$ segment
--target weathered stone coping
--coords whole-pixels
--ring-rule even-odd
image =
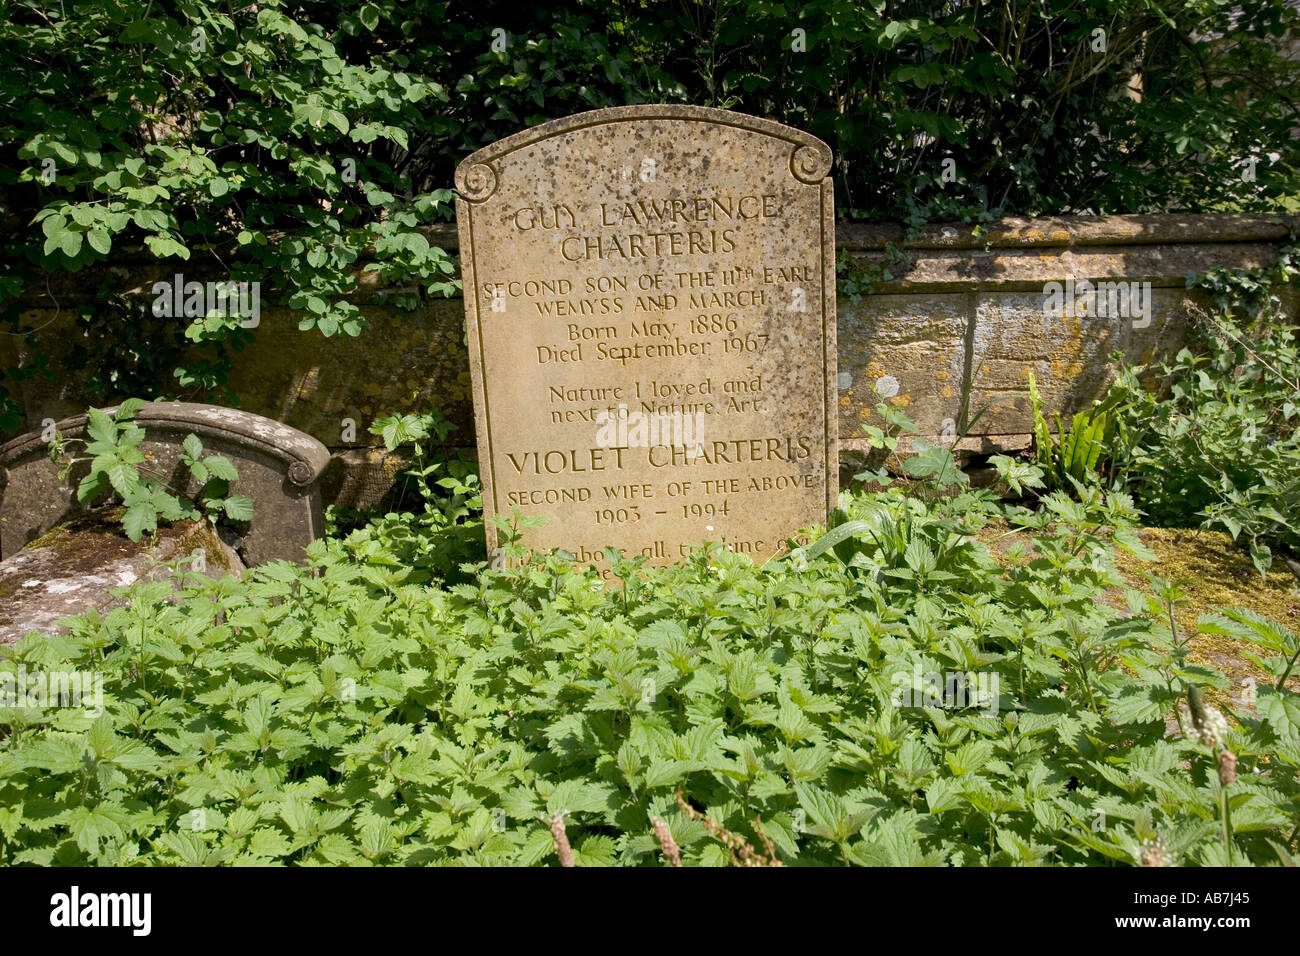
[[[1097,216],[1068,216],[1033,219],[1010,217],[985,222],[977,235],[975,223],[932,223],[921,226],[916,235],[908,238],[906,226],[896,223],[868,223],[836,221],[836,247],[847,252],[883,250],[890,244],[903,249],[977,249],[993,247],[1050,247],[1241,242],[1272,242],[1285,239],[1294,231],[1300,232],[1300,213],[1269,214],[1144,214]],[[450,252],[459,249],[459,241],[454,224],[426,226],[423,231],[432,244]]]
[[[171,562],[191,571],[201,570],[213,577],[228,573],[241,577],[245,564],[221,536],[231,536],[227,528],[218,532],[205,522],[183,521],[159,529],[157,535],[134,543],[121,534],[118,524],[121,509],[100,509],[57,526],[16,553],[0,561],[0,646],[16,643],[31,631],[51,636],[64,630],[58,621],[94,608],[102,613],[126,602],[111,591],[139,580],[165,580],[173,574]],[[191,560],[200,552],[204,558],[202,566]]]
[[[1267,214],[1141,214],[1098,216],[1067,216],[1030,219],[1007,217],[980,224],[958,223],[926,223],[912,237],[901,223],[836,222],[835,248],[876,262],[890,247],[912,255],[894,271],[899,278],[889,286],[936,285],[929,276],[905,276],[919,266],[926,273],[924,250],[958,252],[978,257],[998,254],[996,250],[1078,249],[1084,257],[1104,254],[1104,246],[1120,250],[1148,246],[1231,246],[1276,244],[1300,232],[1300,214],[1279,212]],[[153,283],[180,272],[193,280],[206,276],[228,278],[228,272],[202,257],[188,262],[158,261],[141,246],[121,247],[111,260],[75,273],[51,273],[48,284],[33,285],[20,300],[25,307],[41,307],[56,302],[64,305],[91,300],[94,283],[87,278],[113,272],[133,280],[131,294],[147,295]],[[358,288],[348,297],[358,301],[393,292],[418,290],[419,283],[388,286],[377,273],[363,273],[357,270]],[[459,241],[455,223],[439,223],[420,229],[433,246],[458,253]],[[970,264],[950,281],[969,283]],[[1159,265],[1138,270],[1156,276],[1169,272]],[[1093,274],[1094,264],[1080,262],[1078,274]],[[1136,249],[1123,255],[1160,259]],[[1025,275],[1022,281],[1042,285],[1042,277]],[[1015,284],[1017,277],[1005,277],[996,284]]]
[[[268,418],[235,409],[197,403],[159,402],[142,406],[133,420],[146,430],[157,429],[184,431],[200,438],[223,439],[254,448],[281,460],[286,466],[289,479],[296,485],[305,487],[316,481],[330,460],[329,451],[319,442],[300,431]],[[4,490],[7,465],[35,449],[44,454],[49,443],[41,439],[41,432],[35,431],[17,437],[0,447],[0,490]],[[88,415],[82,414],[61,421],[55,426],[63,436],[80,437],[85,433]],[[120,406],[114,405],[102,409],[111,416]]]
[[[958,450],[986,454],[1014,450],[1029,444],[1032,426],[1026,376],[1033,370],[1048,413],[1069,416],[1103,394],[1116,349],[1138,363],[1176,355],[1207,296],[1186,288],[1186,274],[1214,268],[1261,268],[1276,262],[1279,247],[1300,227],[1300,214],[1093,215],[999,220],[984,224],[976,237],[970,224],[930,224],[909,239],[902,224],[838,223],[837,245],[871,281],[859,298],[842,297],[837,304],[840,444],[851,468],[856,437],[880,399],[871,384],[889,375],[899,382],[895,399],[931,440],[941,439],[947,421],[988,409]],[[368,428],[379,415],[439,409],[459,426],[451,440],[464,452],[474,444],[474,420],[462,298],[418,295],[415,309],[399,308],[393,293],[417,293],[417,284],[394,288],[375,273],[362,273],[350,298],[371,324],[359,339],[299,332],[301,313],[264,302],[254,347],[239,353],[228,384],[245,408],[277,419],[329,445],[336,460],[319,480],[325,503],[371,508],[387,496],[400,463]],[[89,300],[97,275],[115,275],[147,309],[155,280],[229,278],[196,262],[160,261],[139,255],[33,284],[24,305],[54,368],[62,368],[77,338],[74,305]],[[1151,322],[1049,314],[1044,307],[1045,285],[1069,278],[1150,283]],[[8,384],[33,430],[45,418],[72,416],[85,409],[89,370],[68,368],[54,384],[37,377]],[[37,359],[19,336],[0,336],[0,365],[28,365]],[[427,228],[432,243],[456,251],[456,229],[449,224]],[[1278,290],[1292,315],[1300,312],[1300,288]]]

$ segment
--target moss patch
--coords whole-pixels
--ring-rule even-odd
[[[1137,535],[1156,556],[1155,561],[1141,561],[1115,548],[1116,565],[1132,589],[1149,592],[1147,573],[1175,582],[1186,593],[1186,603],[1174,609],[1175,622],[1188,641],[1191,660],[1219,669],[1234,685],[1229,695],[1211,690],[1208,696],[1217,704],[1227,703],[1227,697],[1240,697],[1247,679],[1268,683],[1268,675],[1242,652],[1263,653],[1259,647],[1230,636],[1198,633],[1198,618],[1226,607],[1240,607],[1275,620],[1294,631],[1300,626],[1300,583],[1284,562],[1278,559],[1263,581],[1247,555],[1224,533],[1196,529],[1140,528]],[[1000,538],[1013,528],[1001,520],[991,522],[978,536],[998,559],[1007,561],[1005,551],[1018,542],[1027,548],[1026,561],[1033,556],[1033,532],[1027,531]],[[1128,609],[1122,589],[1112,588],[1106,595],[1106,601],[1116,608]],[[1300,691],[1300,675],[1294,675],[1287,684]]]
[[[1141,528],[1139,538],[1156,554],[1156,562],[1142,562],[1123,552],[1117,554],[1116,564],[1133,587],[1146,587],[1145,573],[1173,581],[1186,593],[1187,603],[1175,609],[1174,616],[1179,629],[1188,637],[1192,659],[1220,669],[1236,686],[1237,695],[1248,678],[1267,683],[1269,675],[1242,654],[1242,649],[1264,654],[1260,648],[1229,636],[1202,634],[1197,629],[1198,618],[1224,607],[1240,607],[1275,620],[1294,631],[1300,624],[1300,582],[1283,561],[1277,559],[1263,581],[1247,555],[1225,533],[1192,529]],[[1293,676],[1287,684],[1300,690],[1300,676]]]
[[[146,548],[146,542],[132,542],[120,533],[120,507],[88,512],[55,526],[39,538],[27,544],[23,550],[28,552],[40,549],[49,549],[58,555],[58,565],[62,576],[91,573],[108,561],[137,554]]]
[[[65,525],[56,525],[43,535],[28,543],[25,547],[33,549],[49,547],[60,551],[72,544],[73,533]]]
[[[175,555],[167,560],[175,560],[177,556],[182,557],[192,554],[197,550],[205,552],[207,565],[224,571],[234,572],[227,553],[214,529],[204,521],[182,521],[173,523],[168,527],[160,529],[159,540],[170,538],[175,541]]]

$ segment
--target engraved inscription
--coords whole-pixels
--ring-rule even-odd
[[[485,507],[489,515],[517,509],[549,519],[523,538],[533,548],[562,547],[611,576],[602,549],[608,544],[661,563],[679,560],[705,541],[718,541],[759,561],[780,553],[801,528],[823,523],[836,495],[834,272],[829,150],[812,137],[767,121],[695,106],[620,107],[554,121],[481,150],[461,163],[457,206]]]

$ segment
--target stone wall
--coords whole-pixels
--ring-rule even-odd
[[[1277,247],[1300,227],[1300,216],[1129,216],[997,221],[974,237],[970,226],[930,226],[909,240],[900,226],[839,225],[836,243],[874,283],[858,301],[839,299],[840,438],[845,453],[860,447],[861,426],[878,400],[874,385],[898,392],[889,400],[906,408],[925,434],[938,438],[984,411],[960,447],[973,453],[1022,448],[1029,441],[1028,373],[1033,370],[1048,408],[1072,413],[1099,395],[1113,367],[1108,356],[1117,348],[1138,361],[1178,351],[1200,299],[1185,289],[1185,275],[1215,267],[1262,267],[1275,260]],[[325,501],[356,507],[372,505],[384,495],[399,464],[366,429],[375,416],[437,407],[460,427],[451,437],[458,448],[473,451],[473,418],[461,299],[430,300],[406,314],[387,303],[395,291],[368,283],[354,297],[372,326],[358,338],[326,338],[315,332],[299,333],[294,312],[264,306],[254,345],[239,355],[230,382],[243,408],[300,429],[330,447],[334,460],[322,480]],[[1044,285],[1069,278],[1151,283],[1150,323],[1123,316],[1075,316],[1045,309]],[[85,378],[69,374],[52,383],[35,379],[11,387],[26,415],[23,431],[84,410]],[[84,275],[68,277],[24,303],[60,369],[61,329],[73,330],[70,308],[93,282]],[[149,296],[152,283],[178,271],[142,260],[117,262],[113,270],[130,277],[141,296]],[[0,335],[0,366],[25,359],[21,337]],[[430,240],[450,251],[457,247],[454,227],[434,227]],[[355,440],[343,441],[345,419],[355,421]],[[186,269],[186,279],[206,277]]]

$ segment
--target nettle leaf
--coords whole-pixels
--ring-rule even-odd
[[[1203,633],[1229,635],[1252,642],[1280,654],[1293,654],[1300,646],[1300,637],[1278,622],[1245,609],[1235,607],[1223,609],[1221,614],[1202,615],[1198,620],[1198,629]]]
[[[100,843],[105,840],[117,841],[125,838],[125,828],[129,820],[129,815],[123,807],[112,803],[103,802],[92,807],[82,806],[70,808],[58,822],[67,827],[80,849],[89,854],[94,855],[100,853]]]
[[[1156,554],[1141,541],[1136,528],[1126,527],[1118,527],[1112,534],[1112,540],[1126,551],[1143,561],[1156,561]]]
[[[992,755],[992,745],[990,741],[981,739],[964,743],[955,751],[945,754],[945,760],[954,774],[959,776],[970,773],[975,773],[984,767]]]
[[[1273,730],[1280,737],[1293,739],[1300,735],[1300,696],[1285,688],[1279,689],[1269,685],[1258,687],[1256,703],[1257,708]]]
[[[853,835],[873,814],[868,810],[850,812],[841,798],[830,791],[806,784],[800,784],[795,787],[800,806],[806,811],[812,825],[808,827],[808,832],[841,843]]]
[[[286,856],[291,852],[290,844],[282,832],[275,829],[263,828],[254,832],[249,840],[248,848],[249,852],[259,857],[274,859]]]
[[[574,859],[575,865],[583,867],[607,867],[615,865],[616,861],[617,843],[609,836],[592,836],[584,839],[574,849]]]
[[[929,753],[922,742],[910,738],[902,742],[897,755],[897,770],[909,786],[917,787],[934,772],[935,764]]]
[[[1137,724],[1161,721],[1172,705],[1162,688],[1150,686],[1131,687],[1107,704],[1107,715],[1117,725]]]
[[[254,514],[254,507],[251,499],[243,495],[232,495],[223,500],[222,508],[227,517],[234,521],[252,521]]]
[[[69,736],[59,735],[42,737],[22,746],[15,756],[21,765],[29,768],[43,770],[57,774],[65,774],[80,770],[88,750],[88,740],[82,735]]]
[[[885,818],[877,817],[864,835],[862,842],[854,844],[852,851],[855,861],[870,866],[940,866],[944,863],[942,851],[924,852],[921,847],[920,815],[911,810],[903,810]]]
[[[306,800],[292,796],[286,796],[280,803],[280,817],[295,837],[314,832],[317,815],[311,806]]]
[[[238,472],[229,459],[221,455],[211,455],[203,459],[203,463],[213,477],[223,480],[232,482],[238,479]]]
[[[615,792],[614,788],[606,784],[600,784],[579,780],[568,780],[557,783],[546,800],[546,811],[549,816],[587,812],[596,813],[603,812],[611,808]]]
[[[654,756],[645,772],[644,777],[644,785],[648,788],[673,787],[688,774],[696,770],[703,769],[705,765],[701,761],[667,759]]]
[[[200,834],[185,830],[165,834],[159,838],[158,844],[178,857],[185,866],[209,866],[222,862],[228,854],[227,850],[213,846],[206,842]]]

